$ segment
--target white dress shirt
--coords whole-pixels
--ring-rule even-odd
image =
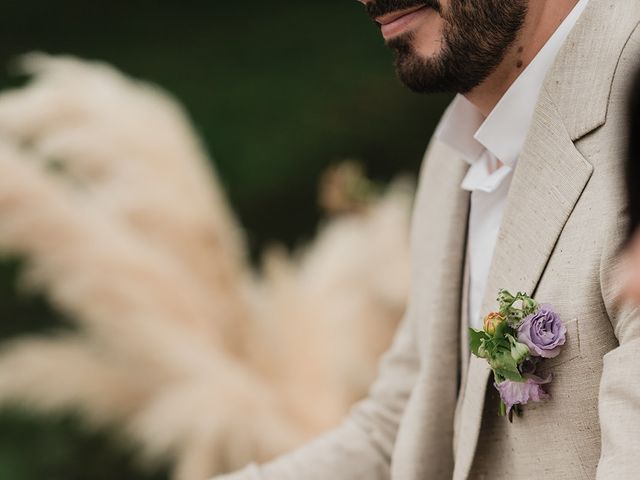
[[[436,131],[436,137],[458,151],[471,166],[461,187],[471,193],[471,205],[468,229],[467,258],[469,275],[468,302],[470,326],[474,328],[482,328],[482,316],[488,312],[480,312],[490,270],[493,254],[505,207],[514,170],[528,133],[538,98],[546,76],[562,46],[590,0],[580,0],[575,7],[529,65],[507,91],[486,119],[464,96],[458,95],[446,112]]]

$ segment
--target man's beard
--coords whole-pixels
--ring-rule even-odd
[[[398,75],[402,82],[413,91],[420,93],[442,92],[467,93],[482,83],[496,68],[503,60],[510,46],[514,43],[525,21],[528,0],[450,0],[449,6],[445,10],[441,5],[439,0],[376,0],[374,4],[369,4],[368,9],[370,15],[375,18],[387,13],[426,4],[441,15],[444,23],[442,36],[443,40],[441,51],[431,58],[423,58],[415,49],[416,34],[411,32],[392,39],[387,44],[394,50],[396,57],[395,64]]]

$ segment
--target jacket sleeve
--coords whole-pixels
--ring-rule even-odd
[[[599,411],[601,430],[601,454],[597,474],[597,480],[622,480],[638,478],[640,470],[640,456],[637,451],[640,441],[640,313],[639,307],[623,302],[620,298],[621,284],[618,269],[617,249],[621,242],[613,242],[609,243],[610,253],[603,256],[601,272],[601,282],[604,300],[619,346],[605,355],[599,395]]]
[[[390,460],[401,418],[416,379],[419,368],[419,357],[415,342],[413,314],[410,305],[399,327],[392,345],[381,361],[378,377],[371,388],[368,397],[356,405],[340,427],[293,452],[262,466],[253,464],[236,473],[219,477],[215,480],[361,480],[388,480],[390,476]]]

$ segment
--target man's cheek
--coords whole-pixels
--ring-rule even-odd
[[[431,58],[438,55],[442,51],[443,43],[443,33],[444,21],[437,11],[430,10],[414,33],[414,48],[419,55],[424,58]]]

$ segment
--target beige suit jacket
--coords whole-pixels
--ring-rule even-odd
[[[225,480],[302,480],[555,479],[640,479],[640,313],[617,302],[613,267],[624,229],[623,160],[627,82],[640,59],[640,0],[591,0],[546,79],[527,141],[516,168],[490,274],[483,312],[493,310],[498,288],[530,292],[541,302],[553,304],[568,325],[568,342],[560,356],[544,364],[554,375],[551,402],[527,405],[522,416],[511,423],[497,416],[497,399],[486,362],[460,354],[464,252],[469,196],[459,188],[468,166],[453,150],[434,140],[427,153],[414,212],[412,293],[407,313],[367,399],[356,405],[341,427],[293,453],[261,467],[253,465]]]

